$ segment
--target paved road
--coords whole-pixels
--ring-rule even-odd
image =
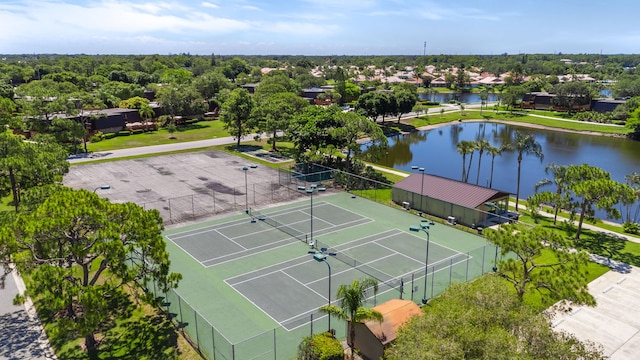
[[[86,156],[74,157],[68,159],[71,164],[77,163],[81,163],[104,159],[111,159],[134,156],[159,153],[191,149],[203,148],[207,147],[227,144],[231,144],[236,142],[233,137],[225,137],[219,138],[187,142],[183,142],[168,144],[149,146],[107,151],[91,153]],[[256,134],[250,134],[245,138],[253,138]]]
[[[55,359],[55,356],[51,350],[39,320],[36,315],[31,302],[19,306],[13,305],[13,298],[20,292],[24,291],[24,285],[18,275],[13,273],[7,277],[4,289],[0,289],[0,360],[9,359],[13,360],[22,359],[33,359],[38,360],[51,359]]]

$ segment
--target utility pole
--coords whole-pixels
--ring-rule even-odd
[[[427,42],[425,41],[424,43],[423,56],[426,56],[426,48]]]

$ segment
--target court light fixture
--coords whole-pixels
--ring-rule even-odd
[[[323,262],[327,264],[328,270],[328,305],[331,305],[331,279],[332,275],[330,263],[328,262],[328,258],[331,256],[335,257],[337,254],[334,252],[328,252],[328,248],[324,247],[317,251],[309,251],[308,253],[313,255],[313,259],[318,262]],[[331,315],[328,315],[328,331],[331,332]]]
[[[112,187],[108,184],[104,184],[102,185],[101,185],[95,188],[93,191],[95,194],[97,191],[98,190],[107,190],[111,188]]]
[[[255,165],[245,166],[242,169],[244,173],[245,177],[245,213],[249,214],[248,201],[248,187],[247,174],[249,169],[255,169],[259,166],[254,164]]]
[[[426,246],[425,267],[423,296],[422,300],[422,304],[426,304],[428,302],[427,293],[427,285],[428,263],[429,255],[430,233],[430,227],[435,225],[434,222],[426,219],[422,219],[419,226],[410,226],[409,230],[414,232],[418,232],[422,231],[426,234],[427,242]]]
[[[313,235],[313,194],[315,191],[319,191],[317,184],[310,184],[309,188],[303,186],[299,186],[296,188],[300,191],[303,191],[309,195],[310,195],[310,238],[308,242],[313,248],[315,245],[315,243]]]

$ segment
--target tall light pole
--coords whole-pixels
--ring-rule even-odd
[[[308,243],[315,245],[313,234],[313,194],[317,189],[317,184],[311,184],[309,188],[308,188],[301,186],[298,187],[298,190],[303,191],[310,195],[310,238],[308,242]]]
[[[428,300],[427,295],[427,283],[428,265],[429,253],[430,235],[429,230],[431,225],[432,226],[436,224],[432,221],[426,220],[422,220],[420,226],[409,226],[410,231],[418,232],[422,231],[426,234],[427,242],[426,247],[425,266],[424,285],[424,289],[422,301],[423,304],[426,304]]]
[[[106,190],[110,189],[110,185],[108,184],[104,184],[102,185],[101,185],[95,188],[93,191],[95,194],[97,191],[98,190]]]
[[[307,252],[313,255],[314,260],[326,263],[328,270],[328,305],[331,306],[331,267],[328,261],[328,256],[336,256],[336,253],[328,252],[328,248],[322,248],[320,252],[313,251]],[[328,315],[328,331],[331,332],[331,324],[330,326],[331,315]]]
[[[421,198],[420,205],[420,210],[421,212],[425,212],[423,208],[423,204],[422,200],[424,196],[423,194],[424,184],[424,176],[425,168],[416,166],[412,166],[411,169],[416,170],[417,170],[422,173],[421,186],[421,190],[420,194]]]
[[[245,213],[249,214],[248,201],[248,186],[247,175],[249,168],[254,169],[258,167],[257,165],[250,165],[249,167],[245,166],[242,169],[244,173],[245,177]]]

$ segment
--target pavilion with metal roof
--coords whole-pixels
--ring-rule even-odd
[[[394,185],[392,189],[392,200],[403,207],[442,218],[451,222],[459,223],[468,226],[489,226],[500,222],[497,218],[508,213],[508,207],[509,193],[502,191],[429,174],[416,173],[411,175]]]

